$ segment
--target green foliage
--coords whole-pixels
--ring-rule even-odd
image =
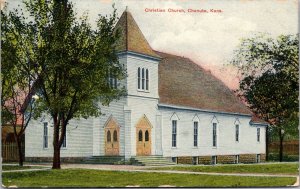
[[[278,133],[284,128],[285,134],[293,134],[297,133],[298,117],[298,108],[299,104],[298,99],[299,78],[298,57],[299,50],[298,46],[299,42],[298,35],[282,35],[274,39],[266,35],[258,35],[252,38],[243,39],[239,48],[235,51],[235,55],[231,62],[234,65],[238,67],[242,77],[240,81],[240,86],[237,92],[239,96],[245,100],[250,109],[261,118],[267,121],[271,124],[271,133],[272,129]]]
[[[31,80],[32,91],[40,97],[35,103],[35,109],[34,118],[38,118],[44,113],[51,115],[53,119],[54,127],[54,151],[56,152],[55,161],[59,161],[59,150],[64,138],[66,131],[66,127],[71,119],[76,118],[87,118],[91,116],[101,116],[100,104],[107,106],[111,101],[119,99],[126,94],[125,86],[120,85],[116,88],[111,86],[108,79],[112,77],[122,81],[126,76],[126,72],[123,65],[119,62],[115,46],[117,40],[120,32],[113,30],[117,20],[116,10],[109,16],[99,16],[96,30],[92,29],[91,25],[88,21],[88,16],[84,15],[78,19],[76,17],[76,12],[73,11],[73,4],[66,0],[29,0],[24,2],[25,6],[25,11],[16,9],[15,11],[7,12],[6,9],[0,10],[5,22],[2,32],[7,38],[3,38],[4,44],[9,44],[4,53],[5,63],[9,65],[17,64],[18,72],[14,71],[12,73],[21,78],[29,77]],[[27,13],[29,18],[25,18],[23,12]],[[8,52],[11,46],[14,47],[12,52]],[[26,73],[21,76],[18,71]]]
[[[137,185],[141,187],[157,187],[161,185],[170,185],[180,187],[226,187],[259,186],[282,186],[293,185],[296,181],[296,177],[278,177],[232,176],[201,175],[190,174],[166,173],[154,173],[119,171],[105,171],[97,170],[75,169],[67,169],[63,170],[56,170],[33,172],[3,173],[3,185],[8,186],[15,185],[19,187],[94,187],[123,187]]]

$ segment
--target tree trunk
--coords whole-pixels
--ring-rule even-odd
[[[279,133],[280,142],[279,155],[279,161],[282,162],[283,160],[283,137],[284,139],[283,134],[280,128]]]
[[[269,159],[268,157],[269,153],[269,132],[268,134],[269,130],[269,126],[267,126],[266,129],[266,156],[265,157],[267,162]]]
[[[59,136],[59,121],[58,121],[56,116],[54,116],[53,121],[54,119],[54,124],[53,141],[53,150],[54,148],[53,162],[52,169],[61,169],[60,162],[60,153]]]
[[[23,153],[21,144],[21,140],[20,139],[17,135],[16,140],[18,150],[19,164],[19,166],[23,166],[23,160],[24,162],[23,157]]]
[[[53,162],[52,169],[61,169],[60,162],[60,147],[57,145],[59,144],[55,145],[54,144],[54,149]]]

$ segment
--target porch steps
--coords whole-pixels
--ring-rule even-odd
[[[117,162],[124,161],[124,156],[92,156],[90,157],[89,157],[82,162],[82,163],[91,164],[115,164]]]
[[[162,156],[135,156],[135,157],[130,158],[131,162],[135,162],[141,164],[139,165],[150,166],[159,166],[169,165],[173,165],[177,164],[173,162],[167,158],[166,158]]]

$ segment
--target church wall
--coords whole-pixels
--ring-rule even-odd
[[[152,126],[151,133],[151,139],[152,143],[151,148],[151,154],[155,156],[156,148],[156,142],[155,138],[156,134],[160,134],[156,132],[156,125],[157,105],[157,99],[144,98],[138,97],[134,97],[130,96],[132,97],[128,97],[128,106],[130,107],[131,111],[131,121],[130,134],[130,138],[131,140],[127,149],[130,148],[131,150],[131,154],[132,156],[136,156],[136,125],[141,118],[142,118],[145,114],[148,119],[153,127]]]
[[[249,126],[250,117],[215,113],[209,113],[186,110],[160,108],[162,115],[163,149],[163,155],[167,157],[190,156],[202,156],[246,154],[265,154],[265,127],[261,126],[260,139],[258,143],[256,135],[257,131],[255,126]],[[198,147],[194,147],[193,140],[193,120],[196,114],[199,119],[198,140]],[[177,147],[172,147],[172,119],[176,119],[178,116],[177,127]],[[217,122],[217,147],[213,147],[212,141],[212,122]],[[235,142],[235,126],[237,118],[239,119],[239,142]]]
[[[124,132],[125,128],[124,113],[124,106],[126,103],[126,97],[124,97],[117,101],[115,100],[111,102],[109,106],[104,106],[100,104],[102,115],[99,117],[94,119],[93,136],[93,155],[96,156],[104,156],[105,154],[105,135],[104,137],[105,131],[104,126],[109,117],[112,116],[117,121],[120,126],[120,151],[119,149],[120,155],[124,155]],[[125,66],[126,68],[127,60],[126,56],[119,56],[119,62]],[[125,80],[118,81],[118,87],[125,87],[126,88],[127,79],[123,79]]]
[[[145,58],[141,58],[137,56],[129,55],[128,54],[127,61],[127,72],[128,76],[127,79],[127,83],[128,95],[140,96],[154,98],[158,98],[158,63],[157,61]],[[149,91],[142,91],[138,89],[138,71],[137,71],[139,67],[141,68],[145,68],[149,70]]]
[[[25,132],[25,158],[32,157],[53,157],[53,143],[52,145],[53,137],[53,122],[50,117],[45,117],[45,119],[40,118],[37,120],[32,120],[28,126]],[[92,155],[92,150],[93,142],[92,138],[93,126],[93,118],[83,119],[78,120],[76,119],[70,120],[69,125],[67,125],[67,130],[66,134],[67,142],[66,148],[61,147],[61,157],[86,157]],[[43,133],[44,129],[43,128],[44,122],[48,122],[48,148],[44,148],[43,143]]]
[[[105,125],[110,116],[112,116],[116,120],[120,127],[120,136],[119,134],[120,140],[120,147],[119,145],[120,149],[119,148],[120,155],[124,155],[124,131],[125,127],[124,116],[124,103],[125,105],[127,99],[123,98],[118,101],[115,101],[111,102],[109,106],[101,106],[101,112],[103,112],[103,115],[99,117],[94,119],[93,141],[93,155],[96,156],[104,156],[105,154]]]

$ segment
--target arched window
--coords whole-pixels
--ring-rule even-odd
[[[145,135],[145,141],[149,141],[149,134],[148,130],[146,130]]]
[[[149,76],[148,69],[146,69],[146,90],[149,90]]]
[[[113,141],[116,142],[118,141],[117,132],[118,131],[114,130],[113,137]]]
[[[140,74],[141,70],[139,66],[138,71],[138,89],[141,89],[141,72]]]
[[[111,142],[111,133],[108,129],[107,134],[107,142]]]
[[[145,87],[145,73],[143,72],[145,72],[143,67],[142,72],[142,88],[144,91]]]
[[[142,141],[143,139],[142,132],[143,131],[139,130],[138,137],[139,137],[139,141]]]

